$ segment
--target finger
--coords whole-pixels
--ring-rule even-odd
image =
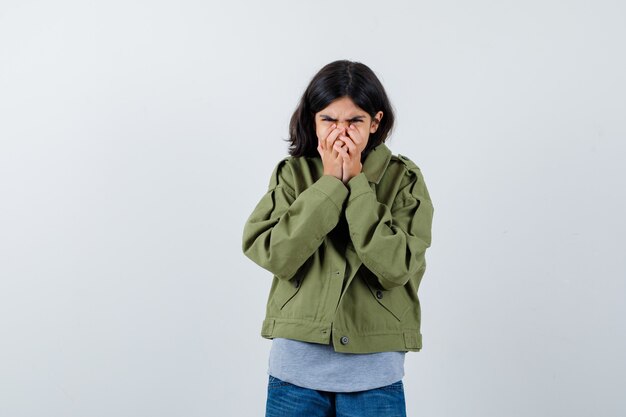
[[[334,143],[333,142],[333,146],[343,147],[346,146],[346,141],[344,140],[348,137],[346,135],[340,134],[336,139]]]
[[[349,159],[349,157],[346,146],[342,146],[337,149],[340,158],[341,157],[344,161],[347,159]]]
[[[322,136],[322,138],[321,140],[323,143],[324,148],[326,149],[328,144],[328,140],[330,135],[334,130],[336,128],[336,124],[333,123],[325,130]]]
[[[326,150],[326,138],[328,138],[328,134],[332,131],[334,124],[331,124],[317,140],[318,146],[322,148],[322,150]]]
[[[347,148],[349,154],[353,155],[357,153],[357,146],[354,142],[353,139],[347,136],[340,136],[340,138],[345,144]]]
[[[322,136],[322,139],[319,139],[318,143],[319,142],[321,143],[322,149],[326,150],[327,141],[329,134],[336,128],[336,124],[333,123],[325,130]]]
[[[339,135],[343,132],[344,128],[340,128],[336,127],[336,128],[332,130],[326,139],[326,144],[327,148],[331,148],[334,144],[335,141]]]
[[[333,123],[326,129],[325,136],[326,137],[338,126],[334,123]]]
[[[361,145],[363,141],[363,138],[358,130],[354,125],[355,124],[351,124],[347,129],[347,133],[357,146]]]
[[[347,146],[339,139],[338,139],[334,146],[334,150],[336,150],[337,154],[337,159],[340,159],[344,161],[348,158],[350,157]]]
[[[331,152],[331,156],[335,159],[336,159],[340,156],[339,151],[343,145],[343,143],[341,140],[337,139],[329,148],[329,149]]]

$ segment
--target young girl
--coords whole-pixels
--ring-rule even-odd
[[[291,119],[289,156],[279,161],[271,175],[268,189],[244,225],[242,248],[247,257],[273,274],[261,336],[273,340],[270,356],[266,416],[406,416],[403,384],[405,352],[421,350],[420,307],[417,290],[425,270],[425,251],[430,246],[433,206],[420,169],[407,156],[393,155],[385,143],[394,123],[394,114],[384,88],[371,69],[362,63],[340,60],[324,66],[312,79]]]

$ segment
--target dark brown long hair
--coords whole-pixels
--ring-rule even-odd
[[[337,60],[326,65],[312,78],[291,118],[289,128],[289,138],[285,140],[290,142],[289,154],[296,157],[300,156],[319,157],[317,149],[318,141],[315,129],[315,114],[325,108],[333,101],[342,97],[348,97],[359,107],[365,111],[373,118],[379,110],[384,114],[377,130],[369,136],[368,142],[362,153],[363,158],[372,149],[386,140],[393,127],[395,119],[391,104],[381,83],[372,70],[364,64],[347,60]]]

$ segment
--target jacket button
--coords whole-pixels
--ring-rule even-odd
[[[342,338],[341,336],[340,342],[341,344],[346,345],[348,344],[349,340],[347,336],[343,336]]]
[[[376,293],[376,298],[378,299],[382,299],[383,297],[383,292],[381,290],[377,290]]]

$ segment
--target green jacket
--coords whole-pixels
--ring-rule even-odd
[[[410,160],[402,155],[394,156],[385,144],[381,143],[365,157],[362,171],[345,184],[334,176],[324,175],[321,157],[287,157],[278,162],[272,173],[267,190],[247,220],[243,229],[242,250],[247,257],[274,275],[270,290],[261,335],[269,339],[280,337],[329,345],[331,339],[337,352],[364,353],[387,351],[419,351],[423,345],[420,327],[421,313],[417,290],[425,270],[425,251],[430,246],[433,206],[420,169]]]

